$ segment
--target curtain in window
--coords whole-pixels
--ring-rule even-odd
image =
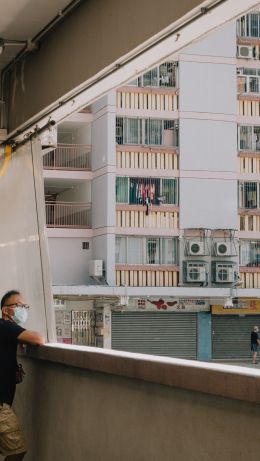
[[[150,145],[161,145],[163,144],[162,133],[163,133],[162,128],[162,120],[154,119],[146,119],[145,122],[145,144]]]
[[[124,129],[124,143],[127,144],[141,144],[141,120],[136,118],[126,118],[128,119],[123,119],[125,120]]]
[[[251,242],[245,241],[240,243],[240,264],[243,266],[259,267],[260,265],[260,242]]]
[[[143,264],[143,240],[142,238],[134,237],[128,237],[128,252],[127,250],[128,257],[128,261],[127,259],[128,264]]]
[[[258,126],[254,126],[253,129],[253,150],[258,151],[260,151],[260,127]],[[258,91],[259,93],[259,89],[258,87]]]
[[[250,126],[240,126],[240,149],[243,150],[252,150],[252,127]]]
[[[252,37],[254,37],[258,38],[259,36],[259,15],[257,14],[251,14],[249,15],[250,23],[250,34],[248,34]]]
[[[250,242],[241,242],[240,247],[240,263],[242,266],[246,266],[249,264],[250,260]]]
[[[120,263],[123,264],[127,263],[127,250],[126,252],[127,246],[127,241],[126,237],[116,237],[116,238],[115,246],[116,254],[115,260],[116,258],[116,263]]]
[[[161,263],[164,264],[176,264],[176,240],[171,238],[167,239],[168,238],[163,238],[162,241],[162,252]]]
[[[116,177],[116,203],[128,203],[128,178],[126,177]]]

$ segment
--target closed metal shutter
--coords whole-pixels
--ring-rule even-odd
[[[191,313],[148,312],[112,312],[112,349],[157,355],[192,359],[196,359],[197,353],[197,313]]]
[[[213,359],[225,359],[244,358],[248,358],[251,356],[250,345],[250,336],[254,325],[260,325],[260,315],[254,315],[242,317],[235,315],[223,315],[225,316],[217,315],[212,315],[212,355]]]

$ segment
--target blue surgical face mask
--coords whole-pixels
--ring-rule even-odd
[[[16,307],[14,310],[13,320],[18,324],[22,324],[22,323],[26,322],[26,321],[28,317],[28,313],[27,309],[25,309],[21,307]]]

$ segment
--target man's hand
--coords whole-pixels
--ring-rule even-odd
[[[20,343],[38,346],[40,345],[44,345],[45,344],[45,340],[43,336],[40,333],[29,330],[26,330],[22,332],[17,338]]]

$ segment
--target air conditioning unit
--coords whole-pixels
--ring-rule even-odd
[[[89,263],[89,276],[97,277],[101,277],[103,274],[103,260],[90,260]]]
[[[243,58],[245,59],[249,59],[253,58],[253,48],[254,47],[250,46],[241,45],[237,47],[237,57]]]
[[[221,241],[220,242],[216,242],[215,247],[215,252],[217,256],[231,256],[233,253],[233,247],[231,242]]]
[[[220,263],[216,263],[215,280],[216,283],[234,283],[236,274],[235,275],[236,270],[236,266],[231,264]]]
[[[188,243],[188,254],[192,256],[204,255],[205,253],[205,246],[204,242],[200,241],[191,241],[189,242]]]
[[[199,282],[205,282],[206,280],[206,268],[205,264],[201,263],[186,263],[186,282],[198,283]]]

